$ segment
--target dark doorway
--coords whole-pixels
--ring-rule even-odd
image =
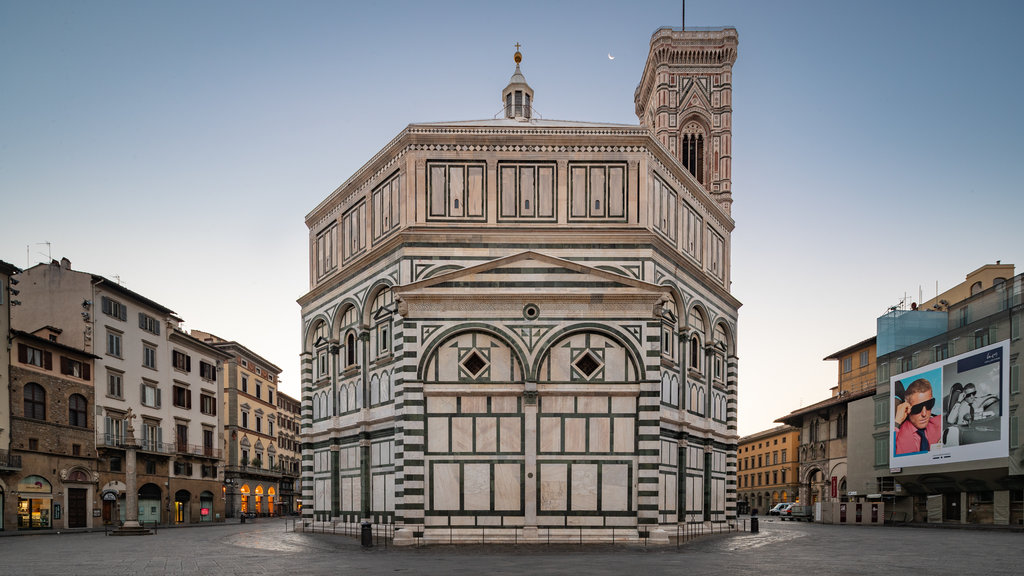
[[[75,488],[69,488],[67,494],[68,500],[67,519],[69,528],[83,528],[87,527],[87,489]]]
[[[944,521],[959,522],[961,521],[960,493],[943,494],[944,508]]]

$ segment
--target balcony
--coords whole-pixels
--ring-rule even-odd
[[[206,458],[219,459],[221,458],[221,450],[215,448],[198,445],[193,445],[181,442],[177,442],[172,445],[174,450],[177,454],[182,454]]]
[[[0,473],[7,472],[13,472],[21,470],[22,467],[20,455],[13,455],[6,451],[0,449]]]

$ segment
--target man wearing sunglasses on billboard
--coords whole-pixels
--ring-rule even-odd
[[[895,439],[895,455],[924,452],[929,451],[931,444],[939,442],[941,434],[941,416],[932,414],[936,401],[933,395],[931,384],[927,379],[919,378],[911,383],[905,390],[904,401],[897,406],[894,420],[897,428]]]

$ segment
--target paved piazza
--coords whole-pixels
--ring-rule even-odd
[[[784,522],[762,518],[760,534],[739,533],[708,536],[677,547],[645,548],[641,546],[480,546],[362,549],[353,537],[285,532],[285,522],[279,519],[193,528],[165,529],[150,537],[109,537],[99,533],[0,537],[0,574],[28,575],[224,574],[228,575],[383,574],[402,573],[436,575],[485,573],[489,575],[554,574],[622,575],[626,574],[719,573],[760,575],[801,573],[865,575],[912,573],[930,575],[1019,574],[1024,533],[995,530],[847,527]]]

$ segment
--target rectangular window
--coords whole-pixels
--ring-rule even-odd
[[[257,432],[262,432],[262,417],[257,415],[255,419],[256,429]]]
[[[990,344],[990,331],[987,329],[975,331],[974,336],[974,345],[975,349],[980,348],[986,346]]]
[[[161,407],[161,391],[156,383],[144,382],[141,385],[140,396],[141,394],[141,403],[145,406],[157,408]]]
[[[1021,324],[1021,314],[1018,313],[1012,316],[1011,321],[1011,338],[1015,339],[1020,338]]]
[[[187,372],[191,372],[191,360],[190,356],[178,350],[174,350],[172,353],[172,359],[173,367],[177,370]]]
[[[200,377],[205,380],[213,382],[217,381],[216,380],[216,368],[214,365],[201,360],[200,363]]]
[[[175,427],[176,434],[177,452],[188,452],[188,428],[187,424],[179,423]]]
[[[177,385],[172,387],[173,395],[173,402],[174,406],[187,409],[191,409],[191,391],[185,387]]]
[[[268,388],[268,400],[267,398],[268,403],[269,403],[273,404],[274,400],[274,391],[272,388]]]
[[[879,426],[887,424],[889,420],[888,412],[889,408],[889,402],[887,397],[877,396],[875,397],[874,412],[874,422],[875,426]]]
[[[208,415],[216,415],[216,397],[206,394],[200,394],[201,404],[201,413]]]
[[[114,357],[121,358],[122,356],[122,338],[121,334],[113,332],[107,332],[107,339],[106,354]]]
[[[480,163],[466,163],[430,162],[427,166],[427,215],[430,220],[445,219],[482,220],[486,218],[485,209],[486,189],[485,166]]]
[[[701,261],[703,242],[703,220],[699,214],[687,203],[683,201],[682,206],[683,242],[683,251],[697,261]]]
[[[123,398],[123,378],[121,373],[108,372],[107,385],[107,395],[116,398]]]
[[[889,380],[889,367],[887,361],[877,365],[876,370],[877,376],[876,381],[878,385],[886,384]]]
[[[203,443],[204,455],[208,456],[212,456],[214,448],[214,430],[205,428],[203,430]]]
[[[262,384],[261,382],[257,380],[255,384],[255,396],[258,400],[261,396],[261,390]]]
[[[148,368],[155,369],[157,368],[157,359],[156,348],[148,344],[144,344],[143,357],[143,366]]]
[[[362,253],[365,247],[365,224],[366,202],[361,202],[343,215],[342,222],[343,237],[342,242],[342,263],[346,262]]]
[[[569,164],[568,170],[569,178],[569,221],[593,220],[597,219],[602,220],[625,221],[627,216],[626,189],[626,164],[592,164],[581,162]]]
[[[22,363],[36,366],[41,368],[44,367],[44,351],[40,349],[24,345],[19,343],[19,359]]]
[[[61,372],[62,374],[86,380],[90,380],[90,374],[89,365],[77,360],[61,356]]]
[[[1019,436],[1019,417],[1015,414],[1011,414],[1009,421],[1009,447],[1012,449],[1019,447],[1020,443]]]
[[[112,456],[109,460],[109,467],[111,472],[122,472],[122,462],[120,456]]]
[[[248,421],[249,413],[247,412],[242,412],[241,417],[241,426],[246,429],[250,428],[249,427]]]
[[[862,368],[868,366],[870,358],[869,351],[865,350],[860,352],[859,357],[859,367]]]
[[[714,230],[708,228],[708,258],[709,256],[708,268],[709,272],[715,277],[721,280],[725,278],[725,254],[724,241],[723,237]]]
[[[877,436],[874,439],[874,463],[876,467],[887,466],[889,457],[889,437],[888,434]]]
[[[160,335],[160,326],[157,319],[141,312],[139,314],[139,327],[142,329],[155,335]]]
[[[155,451],[160,451],[162,439],[161,429],[158,422],[143,422],[143,434],[142,441],[144,450]]]
[[[500,221],[522,220],[535,221],[554,221],[556,217],[556,208],[555,196],[557,189],[555,182],[556,166],[552,163],[541,164],[529,163],[501,163],[498,169],[498,197],[499,217]]]
[[[1011,393],[1020,393],[1020,364],[1011,364],[1010,369],[1010,389]]]
[[[123,321],[127,320],[127,309],[125,305],[104,295],[101,299],[101,309],[104,314],[113,318]]]
[[[244,394],[248,392],[248,377],[244,374],[241,379],[241,390]]]
[[[843,367],[843,373],[848,373],[852,371],[852,357],[847,357],[842,359]]]
[[[943,360],[949,357],[949,348],[947,343],[944,343],[934,346],[933,350],[934,354],[934,361],[938,361]]]
[[[373,227],[372,225],[373,240],[376,241],[386,236],[398,227],[400,220],[400,179],[397,172],[392,177],[375,188],[372,193]]]
[[[783,463],[783,464],[787,462],[787,450],[782,448],[781,453],[781,463]]]
[[[337,263],[336,253],[337,239],[337,223],[332,223],[329,227],[317,234],[315,242],[315,261],[316,279],[321,278],[330,272],[336,269]]]

